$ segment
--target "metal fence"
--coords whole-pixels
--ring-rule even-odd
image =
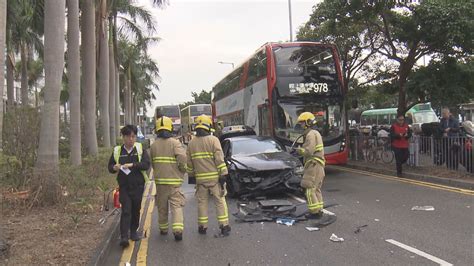
[[[474,173],[474,152],[473,145],[474,141],[472,137],[444,137],[440,138],[421,136],[413,136],[409,141],[409,158],[406,164],[417,167],[442,167],[453,170],[464,172]],[[349,155],[351,160],[363,161],[380,164],[395,164],[395,157],[391,147],[390,138],[384,138],[369,136],[350,136],[350,151]]]

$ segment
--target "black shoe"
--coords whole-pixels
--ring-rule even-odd
[[[206,234],[207,230],[208,229],[203,226],[199,226],[198,229],[199,234]]]
[[[305,214],[305,217],[308,219],[321,219],[323,215],[323,212],[321,211],[317,213],[309,213]]]
[[[230,234],[231,229],[230,225],[221,226],[223,225],[220,226],[221,232],[221,234],[224,236],[229,236]]]
[[[138,241],[143,237],[137,232],[132,232],[130,236],[130,239],[133,241]]]
[[[161,230],[160,231],[160,235],[166,235],[169,233],[167,231]]]
[[[174,233],[175,242],[176,241],[181,241],[183,237],[182,234],[182,232],[176,232],[178,233]]]
[[[129,246],[129,243],[128,238],[122,238],[120,242],[121,243],[119,243],[122,248],[125,248]]]

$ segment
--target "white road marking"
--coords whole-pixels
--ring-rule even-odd
[[[306,200],[301,198],[297,197],[294,195],[287,193],[288,196],[292,198],[301,203],[306,203]],[[335,214],[325,209],[323,209],[323,213],[330,215],[335,215]]]
[[[446,266],[451,266],[454,265],[441,259],[424,252],[410,246],[404,244],[392,239],[386,239],[386,241],[399,247],[423,257],[441,265]]]

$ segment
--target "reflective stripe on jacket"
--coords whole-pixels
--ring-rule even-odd
[[[196,176],[196,184],[208,183],[218,181],[219,176],[228,175],[228,170],[224,160],[224,157],[221,145],[217,137],[210,135],[208,136],[198,136],[194,138],[189,142],[187,152],[187,160],[186,169],[190,176]]]
[[[150,149],[152,164],[154,172],[153,173],[156,185],[176,185],[180,186],[183,182],[184,172],[185,174],[186,156],[185,149],[179,141],[173,138],[157,138],[152,145]]]

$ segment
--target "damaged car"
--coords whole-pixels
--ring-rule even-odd
[[[255,133],[249,133],[249,130],[240,130],[241,134],[234,132],[227,134],[223,134],[220,139],[229,173],[227,184],[228,195],[234,197],[255,197],[284,192],[295,192],[299,191],[304,168],[300,161],[289,153],[285,151],[284,147],[274,139],[270,137],[256,136]]]

